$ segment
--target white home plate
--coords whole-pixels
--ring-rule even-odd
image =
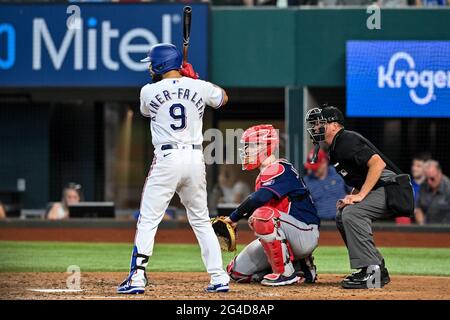
[[[81,292],[84,290],[80,289],[27,289],[27,290],[35,292],[50,293],[72,293]]]

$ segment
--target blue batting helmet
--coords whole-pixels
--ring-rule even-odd
[[[163,74],[171,70],[177,70],[181,68],[182,60],[182,56],[176,46],[172,44],[163,43],[152,46],[148,54],[147,58],[141,60],[141,62],[150,62],[150,68],[153,73],[158,75]]]

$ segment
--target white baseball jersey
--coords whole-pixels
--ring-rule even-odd
[[[162,144],[176,143],[187,144],[202,144],[203,140],[202,130],[203,124],[202,119],[204,112],[205,106],[208,105],[214,108],[219,108],[223,102],[223,90],[209,82],[201,80],[196,80],[186,77],[180,78],[168,78],[152,84],[145,85],[141,90],[140,99],[141,103],[140,108],[142,114],[151,119],[152,144],[155,146]]]

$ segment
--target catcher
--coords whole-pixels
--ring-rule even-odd
[[[227,272],[233,280],[241,283],[260,282],[264,285],[271,286],[278,286],[287,285],[299,282],[314,283],[316,279],[316,268],[313,262],[312,254],[318,243],[320,221],[311,197],[302,179],[292,165],[285,160],[277,159],[275,155],[279,142],[277,132],[272,125],[258,125],[249,128],[244,132],[241,141],[245,146],[240,151],[244,171],[259,168],[260,173],[256,180],[256,191],[249,196],[225,221],[235,228],[238,220],[250,214],[249,224],[258,239],[247,245],[241,253],[231,261],[227,267]]]

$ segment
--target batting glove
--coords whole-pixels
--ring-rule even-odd
[[[198,79],[199,77],[198,73],[194,71],[193,67],[190,63],[186,62],[184,63],[183,63],[182,67],[180,70],[180,74],[186,77],[188,77],[194,79]]]

